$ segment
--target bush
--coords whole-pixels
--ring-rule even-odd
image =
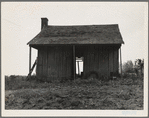
[[[127,61],[127,62],[123,64],[123,73],[134,73],[133,64],[131,60]]]

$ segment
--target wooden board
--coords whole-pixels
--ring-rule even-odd
[[[103,51],[102,47],[99,47],[99,48],[98,52],[99,50],[98,54],[99,56],[97,57],[99,57],[98,61],[99,67],[98,71],[100,76],[102,76],[103,72]]]
[[[119,68],[118,63],[118,49],[116,48],[114,48],[114,70],[113,70],[116,75],[118,72],[118,66]]]
[[[75,80],[76,68],[76,60],[75,57],[76,59],[75,54],[75,45],[73,45],[73,77]]]
[[[41,49],[39,50],[38,51],[38,55],[37,68],[37,76],[42,76],[43,74],[43,59],[42,61],[43,57],[42,54],[43,56],[43,50]]]
[[[109,58],[108,52],[108,48],[104,47],[103,48],[103,55],[102,53],[103,57],[102,55],[103,60],[102,65],[103,66],[102,71],[104,77],[108,77],[108,72],[109,74],[108,70],[109,72],[108,66],[109,68],[108,64],[109,65],[108,61],[109,62],[108,58]]]
[[[48,77],[53,78],[56,73],[55,72],[55,68],[53,68],[57,65],[55,65],[54,56],[54,47],[49,47],[48,50]]]
[[[109,47],[109,73],[112,72],[113,72],[113,61],[114,63],[113,58],[114,58],[113,53],[113,47]]]
[[[71,52],[71,50],[72,52],[71,47],[63,47],[59,46],[61,47],[49,47],[48,50],[48,76],[52,78],[58,79],[59,78],[64,78],[66,77],[67,79],[68,75],[70,77],[72,75],[71,70],[72,69],[70,69],[72,65],[71,61],[72,59]]]
[[[43,61],[43,76],[47,76],[48,74],[48,60],[47,56],[48,58],[47,47],[45,47],[42,53]]]
[[[83,55],[84,59],[84,71],[83,69],[84,75],[88,73],[88,72],[95,71],[99,74],[99,76],[105,75],[109,76],[110,74],[110,72],[117,72],[118,70],[118,50],[116,47],[113,51],[113,47],[109,46],[110,47],[98,46],[100,45],[84,46],[79,46],[74,48],[77,50],[73,50],[73,46],[71,45],[67,46],[50,46],[46,49],[47,48],[43,49],[43,48],[38,50],[38,56],[37,73],[38,75],[42,75],[47,76],[52,78],[71,77],[73,76],[76,70],[75,68],[76,64],[75,55],[77,55],[79,56]],[[81,53],[79,53],[79,50],[81,50]],[[74,65],[73,67],[73,63],[75,63]],[[73,53],[74,52],[75,56]]]

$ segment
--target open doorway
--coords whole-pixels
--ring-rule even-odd
[[[84,57],[76,57],[76,74],[78,77],[82,77],[83,75],[84,61]]]

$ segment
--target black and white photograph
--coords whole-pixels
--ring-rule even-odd
[[[1,2],[1,52],[2,56],[1,60],[2,70],[1,82],[2,116],[71,116],[95,116],[99,117],[104,116],[135,116],[139,117],[148,115],[148,2]]]

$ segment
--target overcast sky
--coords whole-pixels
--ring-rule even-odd
[[[48,25],[87,25],[114,24],[118,24],[124,41],[125,43],[122,47],[122,62],[126,62],[128,59],[133,61],[138,58],[144,59],[147,52],[147,48],[145,48],[148,43],[148,39],[146,33],[148,33],[147,29],[148,27],[147,21],[148,17],[148,11],[147,7],[148,3],[142,2],[99,2],[93,3],[95,2],[89,3],[77,2],[73,3],[73,2],[68,3],[62,2],[63,3],[55,2],[57,3],[47,2],[2,2],[1,7],[1,22],[2,26],[1,31],[2,36],[1,40],[2,48],[2,70],[5,75],[27,75],[29,68],[29,46],[26,44],[41,31],[41,18],[46,16],[49,20]],[[32,52],[32,65],[37,55],[37,51],[33,49]]]

